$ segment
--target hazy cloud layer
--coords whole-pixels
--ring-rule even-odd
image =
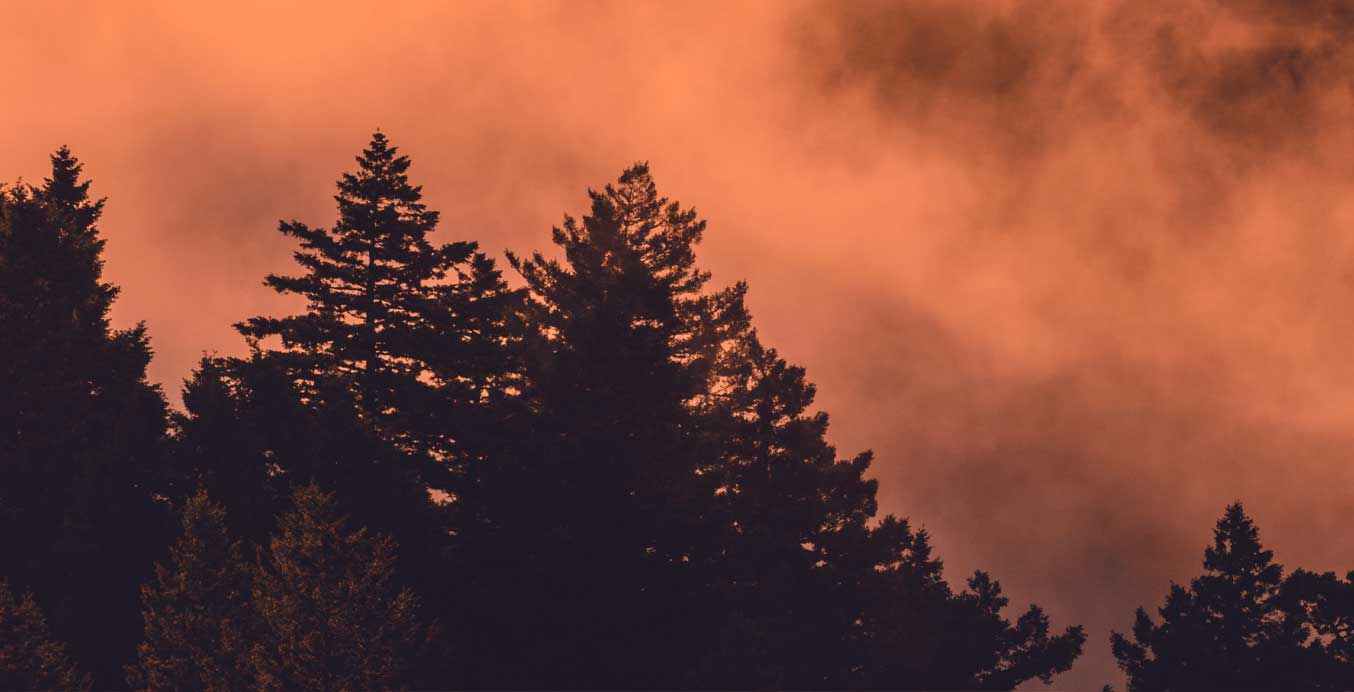
[[[1281,562],[1323,569],[1354,568],[1348,509],[1354,502],[1354,360],[1346,354],[1354,328],[1354,156],[1354,10],[1349,2],[1185,1],[1159,12],[1151,2],[759,2],[731,6],[583,3],[169,7],[57,4],[7,6],[1,28],[0,178],[40,178],[48,151],[68,142],[107,196],[108,275],[125,288],[116,319],[148,321],[158,354],[152,372],[173,391],[203,350],[241,351],[230,322],[287,306],[258,283],[266,272],[289,269],[291,245],[273,230],[279,217],[329,224],[333,180],[378,125],[415,158],[412,174],[444,217],[443,235],[479,239],[489,251],[546,247],[549,227],[635,158],[651,160],[664,192],[700,209],[712,225],[701,257],[722,281],[748,278],[757,321],[767,338],[811,371],[843,452],[875,447],[884,506],[931,528],[956,580],[972,567],[989,567],[1018,598],[1043,602],[1058,623],[1091,626],[1088,656],[1059,685],[1090,688],[1117,677],[1108,656],[1107,629],[1128,627],[1134,605],[1156,606],[1168,583],[1194,574],[1212,522],[1233,498],[1246,500]]]

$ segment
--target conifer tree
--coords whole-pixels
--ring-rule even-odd
[[[702,673],[737,687],[827,686],[846,683],[841,671],[847,660],[851,624],[862,605],[843,585],[854,583],[855,577],[838,569],[840,560],[851,547],[869,539],[869,522],[874,518],[876,482],[863,478],[872,458],[868,452],[843,461],[826,439],[828,417],[824,412],[810,413],[816,389],[805,378],[804,369],[787,363],[775,350],[764,347],[753,330],[724,352],[710,417],[723,453],[715,472],[722,482],[716,493],[723,500],[727,534],[722,542],[720,583],[726,611],[736,618],[729,624],[741,644],[716,655],[724,660],[708,662],[715,668]]]
[[[167,539],[167,508],[155,499],[167,490],[163,454],[167,407],[158,389],[144,377],[151,354],[144,326],[113,331],[107,316],[118,289],[102,280],[102,240],[96,227],[104,202],[88,198],[89,182],[80,180],[82,166],[64,147],[52,156],[52,174],[41,187],[13,186],[0,195],[0,379],[0,489],[0,547],[6,556],[3,573],[16,588],[31,590],[50,618],[53,630],[102,687],[120,684],[122,666],[133,657],[138,623],[136,591]]]
[[[713,512],[715,477],[701,472],[716,462],[693,402],[704,395],[721,344],[743,329],[742,285],[707,293],[709,274],[696,267],[694,249],[705,227],[694,212],[660,197],[646,165],[630,167],[615,184],[591,193],[591,212],[580,220],[569,217],[553,233],[565,260],[510,257],[533,297],[526,316],[534,329],[526,350],[524,392],[531,413],[509,437],[516,443],[483,469],[465,502],[480,525],[468,524],[462,536],[460,565],[485,566],[468,592],[486,651],[466,658],[486,662],[487,675],[513,674],[508,680],[472,679],[472,685],[613,687],[679,685],[706,623],[698,593],[707,581],[698,575],[714,557],[719,529]],[[496,623],[501,608],[519,614]]]
[[[1273,562],[1273,553],[1261,547],[1258,529],[1239,502],[1229,506],[1215,528],[1213,545],[1205,549],[1204,575],[1193,579],[1188,589],[1173,583],[1164,606],[1159,610],[1162,621],[1158,624],[1140,607],[1137,612],[1131,639],[1116,632],[1111,637],[1113,653],[1128,677],[1130,690],[1346,689],[1322,679],[1321,648],[1306,646],[1312,632],[1302,616],[1285,608],[1287,599],[1280,597],[1283,566]]]
[[[128,669],[128,682],[134,689],[155,691],[200,690],[207,692],[229,692],[253,687],[249,664],[249,614],[246,601],[249,589],[249,571],[240,554],[240,546],[227,535],[224,508],[213,503],[203,491],[190,498],[182,510],[182,533],[170,549],[170,565],[157,564],[154,581],[141,587],[145,636],[138,648],[138,663]]]
[[[470,614],[477,640],[464,642],[489,671],[470,671],[471,685],[526,687],[916,687],[930,680],[985,687],[1047,677],[1070,666],[1084,639],[1078,627],[1052,637],[1037,608],[1013,626],[999,615],[1005,604],[991,580],[981,581],[983,597],[949,591],[924,539],[890,516],[875,526],[876,482],[865,479],[870,454],[840,461],[826,439],[827,415],[808,412],[815,392],[802,371],[763,346],[749,326],[742,285],[708,292],[709,274],[696,266],[694,248],[705,228],[694,212],[660,197],[646,165],[627,169],[616,184],[591,193],[591,213],[553,231],[564,259],[509,257],[530,291],[523,399],[531,411],[509,452],[484,468],[473,493],[463,498],[477,522],[465,526],[460,542]],[[985,628],[945,663],[946,670],[929,678],[919,656],[899,666],[901,635],[944,639],[943,627],[961,616]],[[920,604],[937,616],[933,620],[889,619]],[[904,577],[920,570],[935,572],[934,584]]]
[[[17,599],[4,581],[0,579],[0,690],[88,690],[92,684],[89,676],[82,674],[67,656],[63,645],[53,640],[44,616],[29,594]]]
[[[1007,603],[997,583],[980,571],[969,581],[970,591],[955,593],[943,579],[941,562],[933,557],[928,535],[889,515],[875,524],[877,482],[864,478],[873,456],[867,452],[842,461],[826,439],[828,415],[808,412],[816,394],[803,369],[789,364],[750,332],[724,355],[717,407],[723,450],[719,496],[728,501],[729,527],[722,564],[734,571],[724,577],[728,611],[737,614],[746,639],[714,674],[721,685],[744,687],[861,687],[881,689],[1010,689],[1029,679],[1049,680],[1053,674],[1066,671],[1080,654],[1085,635],[1079,626],[1051,636],[1047,617],[1035,605],[1013,625],[1001,615]]]
[[[338,512],[333,497],[312,484],[300,487],[293,496],[295,508],[279,518],[279,532],[264,556],[254,582],[252,600],[259,631],[250,655],[257,677],[258,690],[356,691],[401,689],[407,685],[409,662],[427,642],[427,632],[415,619],[416,602],[410,591],[397,589],[392,579],[394,547],[390,539],[369,535],[365,529],[350,530]]]
[[[304,296],[309,303],[305,313],[281,318],[255,317],[236,326],[249,339],[281,337],[281,357],[290,367],[305,397],[317,401],[328,386],[339,384],[382,438],[428,462],[471,456],[484,427],[486,402],[505,388],[511,373],[505,372],[508,308],[517,295],[508,290],[493,262],[467,240],[435,245],[428,238],[439,222],[439,214],[423,205],[421,188],[410,184],[407,173],[411,162],[378,131],[358,159],[359,171],[343,174],[338,183],[338,223],[330,229],[314,228],[297,221],[283,222],[278,230],[301,241],[295,259],[306,272],[298,276],[269,275],[264,283],[280,292]],[[418,470],[424,481],[439,489],[454,491],[447,475],[457,467],[425,462]]]

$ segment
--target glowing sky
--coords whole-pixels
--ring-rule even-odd
[[[478,239],[492,253],[546,248],[549,228],[633,160],[650,160],[662,191],[698,209],[711,225],[700,258],[720,283],[748,279],[756,323],[768,342],[810,370],[843,454],[875,448],[882,506],[930,529],[956,583],[975,566],[992,570],[1018,603],[1039,601],[1059,626],[1086,623],[1089,651],[1059,686],[1120,685],[1106,643],[1109,627],[1128,628],[1135,605],[1158,606],[1169,582],[1196,574],[1212,523],[1232,499],[1245,500],[1278,560],[1291,567],[1353,569],[1354,451],[1354,195],[1354,14],[1343,2],[1179,1],[1168,14],[1142,2],[755,3],[388,3],[246,4],[9,3],[0,7],[0,179],[40,180],[50,151],[69,143],[105,197],[106,276],[124,288],[114,315],[119,325],[146,320],[157,352],[151,375],[173,393],[202,352],[241,353],[231,322],[291,307],[259,283],[268,271],[290,271],[290,242],[274,231],[281,217],[325,226],[333,220],[332,183],[378,126],[413,158],[412,176],[443,216],[442,237]]]

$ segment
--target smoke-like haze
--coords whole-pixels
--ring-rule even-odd
[[[413,176],[443,215],[443,237],[477,239],[492,252],[546,247],[549,227],[634,159],[650,160],[664,192],[700,209],[711,225],[701,257],[723,283],[746,278],[760,331],[817,381],[842,451],[876,448],[883,506],[931,529],[956,581],[975,566],[992,569],[1016,599],[1043,603],[1058,625],[1082,622],[1091,630],[1087,655],[1057,685],[1084,689],[1120,679],[1108,653],[1108,629],[1128,627],[1135,605],[1157,606],[1169,582],[1195,574],[1213,522],[1230,500],[1244,499],[1281,563],[1321,569],[1354,569],[1350,509],[1354,502],[1354,234],[1354,4],[1336,1],[1194,0],[1163,5],[1135,2],[768,2],[744,4],[440,3],[182,6],[23,3],[0,6],[0,178],[40,179],[50,150],[70,143],[108,202],[106,274],[125,289],[114,315],[120,324],[147,320],[157,352],[152,374],[172,393],[203,351],[241,352],[232,321],[290,307],[259,284],[265,272],[290,270],[290,243],[273,230],[279,217],[329,224],[333,181],[377,126],[414,158]]]

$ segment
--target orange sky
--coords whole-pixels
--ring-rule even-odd
[[[274,231],[280,217],[330,224],[334,180],[378,126],[414,158],[413,177],[443,216],[442,237],[478,239],[489,251],[543,249],[562,213],[583,211],[586,186],[604,184],[634,159],[649,159],[664,193],[698,208],[711,224],[700,257],[720,282],[748,279],[756,321],[767,340],[810,369],[843,453],[874,447],[883,506],[931,529],[954,581],[976,566],[991,569],[1018,601],[1038,600],[1060,625],[1088,624],[1088,653],[1058,685],[1088,688],[1119,679],[1108,653],[1108,628],[1128,628],[1135,605],[1158,606],[1169,582],[1196,574],[1212,523],[1230,500],[1244,499],[1281,563],[1320,569],[1351,569],[1354,456],[1354,235],[1354,157],[1354,14],[1340,2],[1186,0],[1165,15],[1136,2],[842,3],[772,1],[748,3],[325,3],[312,6],[6,3],[0,23],[0,179],[41,179],[49,151],[69,143],[109,202],[105,220],[107,275],[124,289],[114,315],[119,324],[147,320],[157,354],[151,374],[172,392],[202,352],[240,353],[231,322],[288,306],[259,283],[266,272],[290,270],[290,243]]]

